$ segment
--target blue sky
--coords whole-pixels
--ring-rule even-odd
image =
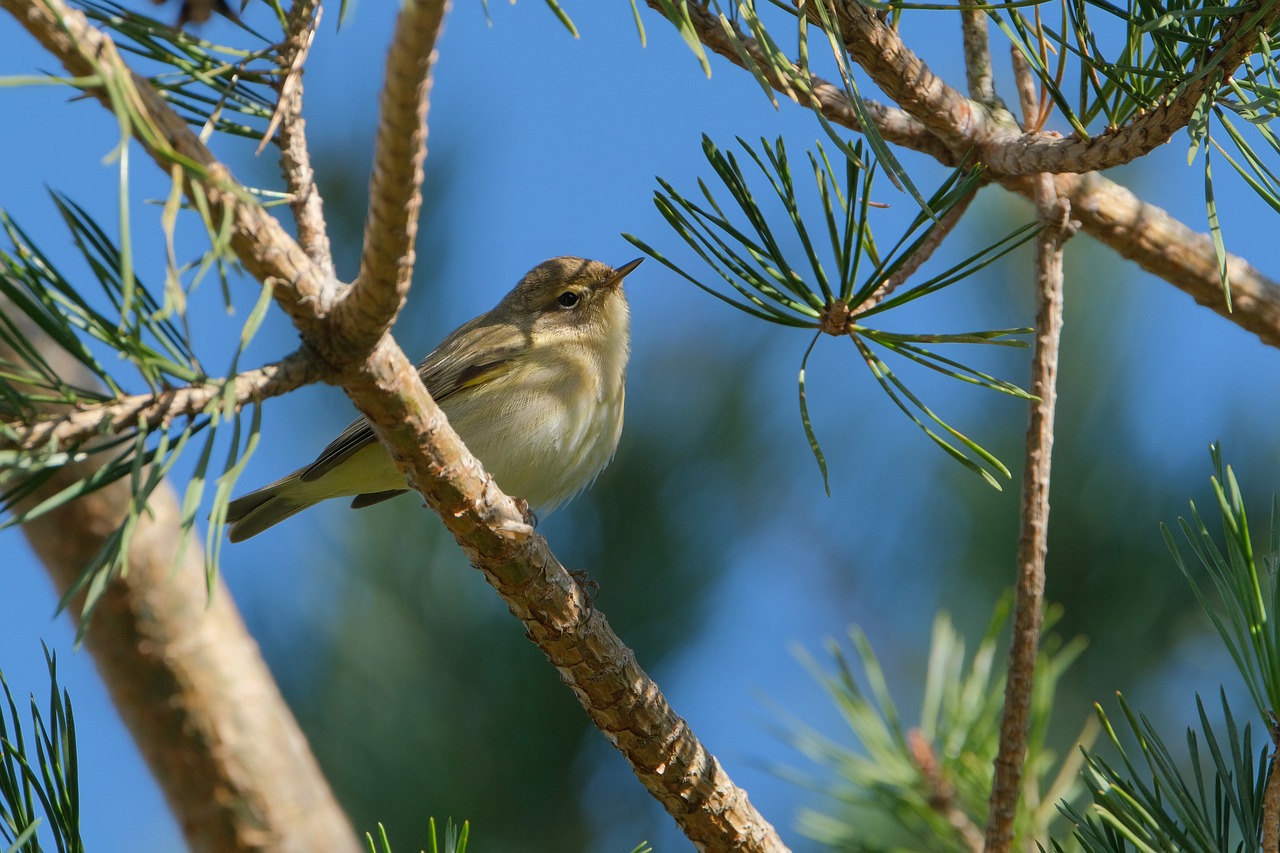
[[[663,248],[676,245],[651,203],[656,174],[687,190],[709,172],[699,152],[703,132],[720,143],[782,134],[797,151],[823,134],[809,115],[790,104],[775,112],[750,76],[715,60],[709,81],[676,33],[647,9],[648,46],[639,45],[628,3],[566,3],[583,36],[573,40],[540,2],[490,3],[490,22],[478,2],[461,0],[447,20],[432,96],[428,155],[447,158],[450,206],[441,221],[451,241],[439,279],[450,287],[429,330],[396,330],[414,356],[455,325],[490,307],[524,271],[547,256],[577,254],[619,264],[639,254],[619,234],[632,232]],[[808,336],[779,329],[767,333],[778,357],[753,361],[752,395],[777,436],[776,458],[762,462],[779,472],[776,525],[740,533],[731,549],[733,567],[694,646],[657,676],[674,704],[788,836],[800,791],[759,768],[786,752],[763,732],[758,693],[787,698],[817,723],[832,721],[821,693],[793,660],[792,643],[814,649],[855,621],[888,656],[917,654],[938,605],[930,573],[945,570],[946,545],[920,543],[913,531],[923,528],[943,543],[951,533],[947,509],[918,498],[922,484],[952,474],[935,450],[905,423],[862,370],[848,371],[848,352],[820,345],[810,370],[814,423],[832,465],[832,498],[825,498],[795,412],[795,372]],[[1114,413],[1118,429],[1138,430],[1149,467],[1208,469],[1205,448],[1214,437],[1262,448],[1265,468],[1252,474],[1260,488],[1275,490],[1279,461],[1268,427],[1276,422],[1280,365],[1256,339],[1102,249],[1088,281],[1070,282],[1090,303],[1138,305],[1113,352],[1115,374],[1126,379],[1125,411]],[[179,842],[172,819],[97,681],[87,654],[74,652],[66,619],[55,619],[52,588],[16,531],[0,532],[0,561],[9,617],[0,627],[0,666],[18,694],[45,689],[41,639],[58,651],[61,680],[74,696],[79,722],[86,827],[94,849],[169,850]],[[115,202],[116,168],[103,160],[114,145],[113,119],[93,101],[67,105],[67,91],[53,87],[0,89],[5,115],[20,117],[0,137],[0,205],[34,234],[59,234],[45,187],[69,193],[109,221]],[[372,137],[391,5],[364,2],[341,33],[335,34],[336,5],[327,10],[305,78],[309,135],[330,150]],[[757,323],[726,309],[650,260],[629,282],[637,364],[677,340],[729,349],[759,335]],[[224,552],[224,571],[252,626],[269,631],[273,596],[289,587],[295,566],[264,577],[263,568],[345,509],[309,518],[313,526]],[[796,583],[795,507],[808,507],[807,523],[858,541],[863,549],[853,595],[832,597],[826,587]],[[941,319],[948,330],[1031,324],[1025,301],[1012,296],[1031,279],[1028,269],[980,277],[981,314],[959,295],[909,316],[923,326]],[[1203,229],[1203,173],[1186,165],[1185,144],[1177,139],[1167,152],[1119,176],[1197,229]],[[1273,275],[1274,218],[1219,165],[1217,171],[1229,246]],[[351,413],[335,389],[311,388],[267,411],[287,424],[321,411],[319,432],[339,429]],[[242,483],[264,482],[310,460],[314,447],[267,434]],[[0,16],[0,75],[29,74],[55,65],[11,19]],[[1025,414],[1014,403],[989,401],[982,392],[945,390],[949,413],[990,405],[1019,430]],[[247,356],[252,364],[280,357],[292,338],[277,313]],[[1214,688],[1214,657],[1195,648],[1170,684]],[[271,163],[254,163],[248,145],[231,142],[215,148],[241,177],[269,180]],[[135,199],[163,197],[167,187],[140,153],[133,166]],[[913,212],[910,200],[881,182],[887,230]],[[1029,206],[988,193],[978,207],[981,216],[1029,216]],[[158,280],[161,246],[139,239],[140,270]],[[928,42],[940,19],[921,17],[903,28],[908,43]],[[661,397],[642,369],[631,374],[632,396]],[[213,40],[234,38],[234,29],[219,20],[201,31]],[[710,689],[699,675],[714,661],[723,684]],[[236,321],[211,317],[208,344]],[[134,213],[143,222],[159,214],[139,202]],[[678,849],[670,836],[654,839],[659,850]],[[939,55],[938,69],[954,78],[954,66]],[[1174,690],[1163,683],[1148,687],[1154,697]],[[1006,489],[1007,508],[1014,512],[1016,488]],[[942,174],[922,170],[924,186]],[[366,166],[351,164],[359,182]]]

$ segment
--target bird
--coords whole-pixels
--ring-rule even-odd
[[[549,259],[531,269],[495,307],[454,330],[418,365],[422,381],[455,430],[500,488],[544,516],[588,486],[613,458],[623,424],[626,371],[630,348],[630,315],[622,281],[644,260],[639,258],[615,268],[598,261],[566,256]],[[407,481],[377,439],[367,420],[361,417],[352,422],[312,463],[274,482],[229,502],[226,518],[231,543],[243,541],[324,500],[352,496],[351,508],[367,507],[409,491]]]

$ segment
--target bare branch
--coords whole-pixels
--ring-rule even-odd
[[[514,500],[501,492],[460,440],[422,384],[417,370],[389,338],[384,338],[366,363],[344,377],[343,385],[416,489],[443,521],[473,563],[523,623],[528,637],[545,653],[599,729],[625,755],[637,777],[674,818],[688,837],[704,850],[785,851],[780,838],[666,701],[656,683],[641,668],[598,609],[589,606],[581,589],[524,518]]]
[[[861,130],[856,114],[843,89],[794,65],[791,70],[795,76],[786,81],[780,80],[755,40],[738,30],[737,35],[748,54],[773,88],[789,98],[793,97],[796,79],[808,79],[812,99],[829,120],[856,131]],[[901,110],[866,99],[867,110],[881,134],[886,140],[930,154],[942,162],[953,164],[961,160],[921,123]],[[739,67],[745,67],[743,60],[725,34],[721,21],[702,4],[688,4],[685,8],[701,43]],[[649,6],[662,14],[666,13],[659,0],[647,0]]]
[[[1037,298],[1036,338],[1032,366],[1031,400],[1021,496],[1021,531],[1018,545],[1015,608],[1000,737],[989,804],[984,850],[988,853],[1007,853],[1011,847],[1027,752],[1035,670],[1043,624],[1044,568],[1048,541],[1050,476],[1057,392],[1056,384],[1063,317],[1063,244],[1074,232],[1069,205],[1057,196],[1051,175],[1036,176],[1037,214],[1044,226],[1037,236],[1035,255]],[[1030,127],[1038,120],[1039,104],[1029,68],[1015,46],[1012,54],[1025,121]]]
[[[1263,853],[1280,853],[1280,775],[1277,771],[1276,753],[1274,749],[1277,739],[1274,730],[1272,735],[1273,751],[1269,759],[1269,766],[1263,801],[1263,809],[1261,825],[1262,845]]]
[[[191,849],[200,853],[303,853],[320,850],[353,853],[364,850],[334,797],[221,580],[208,589],[200,542],[180,537],[180,507],[167,482],[154,491],[130,541],[127,574],[111,579],[98,602],[85,640],[113,702],[160,785]],[[25,523],[22,529],[62,595],[78,581],[82,570],[119,526],[132,496],[129,480],[124,478]],[[94,377],[30,323],[22,330],[65,379],[88,388]],[[102,461],[95,456],[64,466],[17,508],[26,509],[89,475]],[[80,621],[83,598],[70,603],[71,618]]]
[[[288,22],[288,35],[281,48],[280,60],[287,70],[280,87],[277,110],[263,138],[264,145],[272,135],[272,129],[278,121],[282,172],[291,196],[290,203],[296,225],[299,243],[313,263],[333,278],[335,271],[323,211],[323,202],[315,183],[302,113],[303,91],[302,79],[303,67],[319,23],[321,10],[319,0],[298,0],[290,11]]]
[[[44,449],[68,450],[93,437],[119,434],[142,426],[149,429],[165,426],[174,419],[194,417],[204,412],[211,404],[225,399],[227,386],[231,386],[236,408],[286,393],[321,378],[320,368],[303,353],[296,353],[277,363],[241,373],[234,377],[151,394],[134,395],[71,411],[58,411],[32,422],[4,422],[17,435],[15,440],[0,439],[0,450],[38,451]]]
[[[355,352],[366,352],[391,325],[406,298],[413,271],[424,159],[426,155],[428,98],[436,46],[449,0],[414,0],[401,6],[388,55],[375,150],[360,272],[355,282],[335,310],[336,331]]]
[[[1070,201],[1073,219],[1079,221],[1084,231],[1150,272],[1166,280],[1224,318],[1253,333],[1269,346],[1280,347],[1280,284],[1268,278],[1239,255],[1227,253],[1232,299],[1230,308],[1226,305],[1211,236],[1192,230],[1160,207],[1144,202],[1126,188],[1098,174],[1054,176],[1058,195]],[[1003,184],[1025,195],[1031,186],[1027,178]]]

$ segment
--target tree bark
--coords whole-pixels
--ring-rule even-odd
[[[112,579],[93,612],[84,640],[118,710],[163,791],[192,851],[356,852],[363,849],[322,774],[221,579],[208,589],[199,537],[180,541],[180,507],[172,488],[163,482],[153,493],[129,546],[127,574]],[[27,522],[22,529],[62,595],[76,582],[82,569],[120,525],[131,494],[130,480],[125,478]],[[29,323],[24,332],[62,377],[82,386],[93,380],[82,367]],[[94,455],[64,467],[17,510],[32,506],[101,465]],[[70,617],[80,624],[82,595],[69,604]],[[14,353],[0,348],[0,357],[14,359]],[[8,304],[0,307],[21,323]]]

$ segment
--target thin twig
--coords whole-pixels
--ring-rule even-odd
[[[1268,714],[1268,727],[1271,743],[1271,755],[1268,762],[1268,771],[1263,802],[1263,812],[1261,826],[1262,846],[1264,853],[1280,853],[1280,773],[1277,773],[1277,750],[1280,746],[1280,722],[1273,711]]]
[[[288,34],[281,48],[280,61],[286,70],[279,91],[277,109],[263,138],[264,145],[271,137],[274,129],[278,123],[281,169],[291,197],[290,203],[296,225],[298,242],[313,262],[333,277],[335,271],[323,211],[323,201],[315,182],[306,135],[305,121],[302,117],[303,89],[302,78],[304,65],[317,30],[322,11],[318,0],[298,0],[291,9],[288,19]]]
[[[877,305],[890,295],[894,290],[910,278],[932,255],[956,226],[977,194],[978,186],[971,191],[960,199],[939,219],[938,223],[929,233],[927,238],[915,252],[892,274],[884,280],[874,292],[851,312],[852,317]]]
[[[928,801],[929,807],[945,818],[951,826],[959,832],[964,842],[973,853],[981,853],[983,846],[982,832],[957,803],[955,787],[942,774],[937,757],[932,747],[919,729],[913,728],[907,734],[908,747],[912,758],[931,791]]]
[[[1277,773],[1275,745],[1269,760],[1268,778],[1264,794],[1262,828],[1263,853],[1277,853],[1280,849],[1280,773]]]
[[[1063,316],[1063,245],[1073,232],[1069,205],[1057,196],[1051,175],[1037,176],[1037,214],[1043,226],[1035,241],[1037,299],[1036,336],[1032,367],[1030,417],[1027,433],[1021,502],[1021,530],[1018,547],[1015,609],[1000,737],[989,804],[984,849],[989,853],[1007,853],[1011,847],[1027,752],[1035,669],[1043,623],[1044,567],[1047,548],[1051,462],[1057,392],[1056,383]],[[1015,47],[1012,52],[1024,117],[1028,125],[1038,120],[1039,106],[1029,67]]]
[[[1010,58],[1013,69],[1016,89],[1024,116],[1024,129],[1029,131],[1033,129],[1039,117],[1038,88],[1030,65],[1020,50],[1015,47],[1010,51]]]
[[[227,380],[211,380],[204,383],[155,393],[129,396],[72,411],[59,411],[29,422],[5,421],[3,425],[17,435],[11,440],[0,437],[0,450],[38,451],[70,449],[93,437],[119,434],[141,427],[151,429],[163,426],[175,419],[198,416],[215,403],[220,409],[225,402],[227,386],[231,385],[235,408],[283,394],[320,379],[322,374],[315,361],[299,351],[271,365],[243,372]]]

